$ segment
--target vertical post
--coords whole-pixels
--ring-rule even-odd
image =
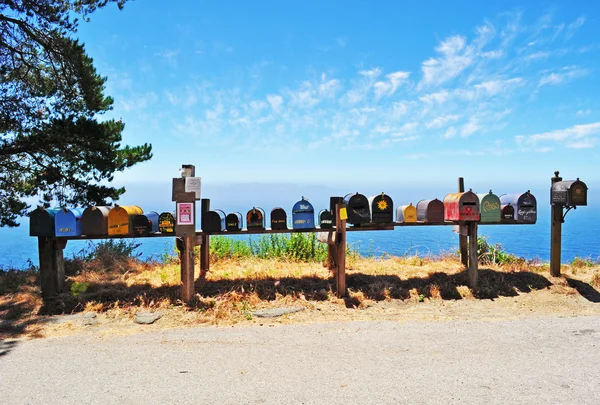
[[[38,237],[39,266],[40,274],[41,290],[43,299],[47,299],[61,292],[64,285],[65,276],[64,267],[64,257],[63,250],[66,246],[67,240],[50,237]]]
[[[210,236],[203,232],[201,237],[200,254],[200,270],[199,279],[204,280],[209,269],[210,265]],[[204,218],[205,213],[210,210],[210,199],[201,199],[201,218]],[[200,220],[203,221],[203,219]]]
[[[345,272],[346,238],[346,223],[347,215],[345,212],[346,208],[346,204],[336,204],[336,239],[335,243],[336,247],[336,283],[337,295],[340,297],[346,297],[346,276]]]
[[[562,232],[563,212],[563,208],[561,205],[553,204],[551,199],[551,235],[550,258],[550,274],[554,277],[561,277],[561,254]],[[559,176],[559,172],[555,170],[555,177],[551,178],[551,183],[553,184],[563,179]]]
[[[327,261],[328,269],[331,271],[335,270],[336,266],[335,262],[336,258],[335,245],[333,244],[329,244],[328,242],[327,247],[327,252],[328,256],[327,257]]]
[[[195,236],[187,235],[181,238],[183,249],[181,253],[181,281],[182,285],[181,290],[181,300],[184,302],[189,304],[193,299],[195,290],[194,285],[194,265],[195,263],[194,254]]]
[[[478,261],[477,246],[478,230],[477,232],[478,227],[477,222],[468,222],[469,234],[469,242],[468,240],[469,250],[468,248],[469,256],[468,271],[469,287],[475,291],[478,287]]]
[[[466,269],[468,266],[468,256],[467,247],[468,245],[466,232],[464,232],[466,225],[459,225],[459,249],[461,262]],[[458,177],[458,192],[464,192],[465,190],[464,185],[464,181],[463,177]]]

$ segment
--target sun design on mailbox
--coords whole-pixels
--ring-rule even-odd
[[[379,201],[378,200],[377,206],[379,210],[385,210],[389,207],[388,206],[387,202],[383,199]]]

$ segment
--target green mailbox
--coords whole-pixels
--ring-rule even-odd
[[[55,231],[55,217],[59,210],[57,209],[46,209],[42,207],[38,207],[29,214],[30,220],[30,236],[45,237],[52,237],[56,236]]]

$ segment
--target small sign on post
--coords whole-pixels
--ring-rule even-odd
[[[179,202],[175,205],[177,205],[177,225],[194,225],[194,204],[190,202]]]

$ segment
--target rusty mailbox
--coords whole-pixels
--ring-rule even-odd
[[[237,212],[232,212],[234,213],[229,213],[226,217],[226,230],[229,231],[241,231],[243,227],[243,221],[241,213]]]
[[[246,216],[247,230],[265,230],[265,213],[263,209],[259,207],[254,207],[248,211]]]
[[[429,223],[444,223],[444,203],[437,198],[430,200],[422,200],[417,203],[417,220]]]
[[[577,180],[563,181],[559,181],[552,184],[551,189],[551,204],[554,205],[569,207],[582,206],[587,206],[587,191],[588,189],[586,184],[577,178]]]
[[[411,202],[409,205],[404,205],[397,208],[397,214],[396,212],[397,221],[403,223],[412,223],[417,222],[417,210],[415,206],[414,207]]]
[[[370,204],[371,214],[371,223],[392,223],[393,221],[394,210],[393,207],[393,201],[391,197],[382,192],[382,193],[371,197],[368,199]]]
[[[444,219],[447,221],[479,221],[481,216],[480,213],[480,206],[479,199],[476,194],[470,190],[466,192],[460,192],[448,194],[444,199]]]
[[[513,219],[520,223],[535,223],[537,220],[537,202],[535,197],[528,191],[521,194],[505,194],[500,196],[500,200],[502,205],[506,204],[511,205],[514,210],[514,214]]]
[[[285,210],[281,207],[277,207],[272,210],[270,215],[271,229],[279,230],[283,230],[287,229],[287,214]]]
[[[88,236],[103,236],[108,235],[108,215],[111,207],[107,206],[89,206],[83,212],[81,221],[82,223],[82,234]]]
[[[347,213],[348,215],[347,222],[354,225],[369,224],[371,220],[370,206],[368,199],[364,195],[357,193],[353,194],[347,194],[344,198],[344,202],[347,207]]]

